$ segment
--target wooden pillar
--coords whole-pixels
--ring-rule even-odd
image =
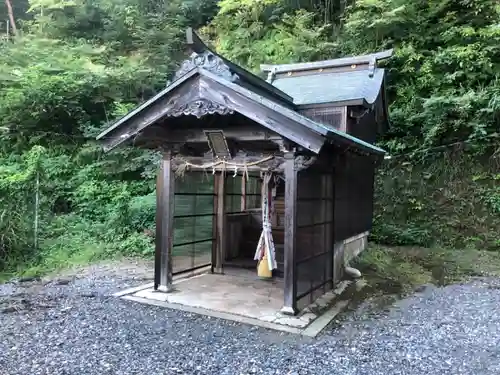
[[[333,223],[332,224],[332,231],[331,231],[333,250],[333,258],[332,262],[333,266],[333,285],[340,281],[341,275],[339,272],[339,269],[343,268],[344,264],[343,245],[339,244],[339,240],[337,236],[336,229],[336,223],[337,217],[336,212],[337,186],[337,182],[341,177],[339,174],[338,164],[339,160],[339,155],[335,153],[332,163],[333,168],[331,181],[332,187],[331,193],[332,197],[332,204],[331,211]]]
[[[297,222],[296,217],[297,205],[297,185],[298,171],[295,164],[295,157],[294,153],[285,153],[285,221],[284,226],[285,230],[284,239],[284,304],[281,310],[283,314],[295,315],[297,312],[297,275],[296,252],[296,244]]]
[[[213,201],[213,207],[212,230],[212,234],[213,242],[212,240],[211,259],[211,272],[215,274],[215,269],[217,262],[217,255],[218,237],[217,232],[218,234],[218,228],[217,224],[218,220],[217,214],[218,210],[218,189],[219,179],[217,173],[213,177],[213,190],[214,194]]]
[[[331,183],[333,178],[331,172],[327,174],[322,175],[322,198],[327,200],[322,203],[322,220],[324,223],[329,222],[323,225],[323,231],[324,251],[328,251],[328,260],[325,265],[326,279],[330,281],[327,288],[331,289],[334,287],[333,276],[334,273],[333,268],[333,257],[334,247],[332,238],[333,226],[333,215],[332,192],[333,188]]]
[[[173,234],[174,198],[175,177],[173,172],[171,154],[168,152],[163,156],[157,178],[156,194],[157,198],[156,207],[156,227],[155,250],[155,281],[154,289],[159,291],[168,292],[172,291],[172,256]]]
[[[223,262],[225,254],[225,246],[226,242],[225,229],[225,183],[226,177],[223,172],[217,172],[214,176],[214,187],[216,198],[214,203],[215,215],[215,245],[212,250],[212,272],[214,273],[223,274]]]

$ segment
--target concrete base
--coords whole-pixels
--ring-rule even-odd
[[[273,329],[315,337],[347,304],[347,301],[340,300],[339,296],[352,281],[342,281],[336,289],[325,294],[295,316],[291,316],[284,314],[280,311],[283,303],[283,289],[282,280],[276,279],[269,281],[261,280],[255,275],[255,271],[227,269],[225,275],[205,273],[174,281],[174,285],[181,283],[173,292],[165,293],[154,291],[151,285],[146,285],[142,288],[131,289],[129,293],[119,291],[119,296],[128,300],[176,309]]]
[[[170,286],[159,285],[157,289],[158,292],[169,293],[173,292],[175,290],[173,286],[174,285]]]
[[[297,311],[291,307],[285,306],[283,306],[280,311],[283,315],[290,316],[295,316],[297,315]]]
[[[343,246],[344,256],[344,263],[347,267],[350,262],[366,249],[368,242],[368,238],[369,232],[364,232],[343,241],[339,245]]]

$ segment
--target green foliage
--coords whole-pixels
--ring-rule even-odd
[[[0,165],[0,268],[7,263],[23,259],[27,247],[33,242],[33,225],[35,212],[33,208],[35,202],[36,186],[36,181],[39,177],[41,173],[41,165],[45,151],[41,146],[35,146],[21,158],[10,158]]]
[[[145,89],[141,82],[151,80],[153,70],[144,66],[140,59],[123,59],[115,64],[106,66],[99,56],[100,50],[81,43],[76,45],[56,40],[27,37],[14,44],[6,43],[0,46],[0,72],[10,72],[10,79],[1,82],[0,100],[2,104],[0,108],[1,123],[10,130],[2,136],[2,146],[16,147],[20,152],[34,144],[53,145],[84,144],[85,129],[92,127],[99,127],[107,120],[108,112],[113,112],[118,104],[133,101],[138,93]]]
[[[343,35],[343,50],[347,53],[358,53],[396,47],[395,57],[389,62],[389,96],[391,100],[391,129],[383,144],[391,151],[423,150],[436,146],[466,141],[483,153],[494,144],[498,145],[500,118],[498,73],[500,69],[500,44],[499,9],[496,1],[443,1],[361,0],[348,9]]]
[[[215,40],[216,49],[227,58],[253,70],[257,72],[261,63],[286,63],[327,58],[335,44],[328,40],[329,25],[315,25],[314,20],[314,13],[301,10],[284,13],[285,5],[281,0],[247,1],[224,0],[219,3],[220,9],[208,28],[204,30],[205,34]]]
[[[155,153],[129,149],[122,149],[105,156],[93,140],[98,132],[112,119],[128,110],[163,86],[175,63],[175,57],[169,50],[178,50],[181,25],[168,20],[184,21],[182,10],[176,11],[174,1],[162,13],[153,7],[145,17],[141,10],[143,3],[76,2],[36,1],[30,2],[33,19],[27,14],[22,37],[12,42],[0,42],[0,170],[0,267],[13,272],[20,266],[36,273],[78,262],[123,254],[152,255],[152,238],[143,233],[155,219],[151,207],[141,209],[136,200],[153,192],[157,157]],[[161,65],[153,60],[161,57]],[[149,46],[144,40],[153,40]],[[155,20],[161,23],[153,27]]]
[[[397,159],[386,164],[379,172],[376,184],[376,198],[374,228],[372,234],[373,238],[376,242],[394,245],[409,245],[428,246],[435,245],[459,248],[474,247],[491,250],[500,250],[498,231],[500,227],[499,194],[499,186],[500,163],[496,157],[479,158],[460,151],[440,153],[433,160]]]
[[[260,63],[286,63],[335,57],[339,55],[367,53],[395,47],[395,55],[388,63],[388,93],[391,104],[391,128],[381,144],[392,153],[427,150],[436,146],[466,141],[476,148],[478,153],[484,153],[500,142],[500,114],[499,97],[500,45],[499,8],[496,1],[448,1],[362,0],[354,2],[294,1],[273,0],[257,1],[224,0],[219,3],[220,9],[206,32],[225,56],[256,71]]]

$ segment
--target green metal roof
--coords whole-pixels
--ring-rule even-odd
[[[338,102],[344,102],[363,101],[369,104],[373,104],[377,98],[382,88],[384,77],[384,69],[375,68],[371,77],[368,70],[358,70],[343,72],[335,72],[292,76],[277,77],[272,83],[275,87],[292,97],[296,105],[316,104]]]

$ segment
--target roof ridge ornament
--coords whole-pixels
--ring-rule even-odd
[[[173,79],[175,81],[194,69],[204,69],[210,72],[228,80],[234,82],[239,79],[239,76],[233,72],[226,62],[206,45],[203,42],[190,26],[186,31],[186,42],[192,52],[193,51],[189,58],[183,61],[180,67],[176,72]],[[170,82],[166,82],[168,87]]]
[[[210,72],[228,80],[234,82],[239,79],[238,75],[232,72],[222,59],[210,51],[204,51],[200,53],[194,51],[191,55],[190,58],[185,60],[175,74],[174,80],[177,80],[192,70],[197,68],[204,69]]]
[[[278,89],[261,77],[254,74],[248,71],[220,55],[212,48],[203,42],[203,41],[190,26],[186,31],[186,46],[192,51],[198,54],[212,53],[215,61],[222,67],[224,67],[224,73],[222,74],[222,68],[220,69],[211,70],[204,66],[202,67],[232,82],[245,82],[252,86],[254,86],[271,96],[287,103],[288,105],[293,106],[293,98]]]

